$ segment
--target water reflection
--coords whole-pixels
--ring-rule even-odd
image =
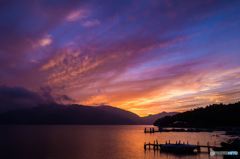
[[[205,144],[209,141],[211,145],[215,144],[217,145],[228,137],[221,135],[223,132],[213,133],[180,133],[172,132],[149,134],[144,134],[143,130],[145,126],[1,126],[0,139],[0,147],[1,151],[0,158],[37,159],[64,159],[68,158],[75,159],[135,159],[143,158],[148,159],[177,159],[175,158],[188,159],[192,158],[201,159],[211,158],[205,153],[187,156],[162,153],[159,151],[144,151],[143,146],[144,142],[152,142],[158,138],[158,141],[163,143],[167,140],[175,141],[178,140],[187,141],[196,144],[198,140],[201,144]],[[214,157],[210,159],[221,158],[219,155]]]

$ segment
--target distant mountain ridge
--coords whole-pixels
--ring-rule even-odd
[[[127,111],[121,110],[115,110],[118,109],[109,106],[99,107],[86,106],[80,105],[69,105],[69,106],[57,104],[50,104],[48,105],[43,105],[36,107],[24,109],[20,109],[7,112],[0,114],[0,124],[90,124],[88,125],[95,124],[137,124],[138,116],[133,113]]]
[[[173,113],[166,113],[166,112],[151,116],[147,117],[141,117],[131,112],[114,107],[110,106],[96,106],[72,105],[64,105],[53,103],[54,104],[42,105],[36,107],[13,110],[6,112],[0,114],[0,124],[70,124],[93,125],[124,125],[147,124],[153,124],[155,118],[172,114]]]
[[[73,104],[72,105],[58,104],[51,95],[49,90],[42,92],[43,94],[31,91],[21,87],[14,87],[0,86],[0,124],[89,124],[94,125],[105,124],[152,124],[156,119],[167,115],[166,113],[154,115],[146,117],[141,117],[131,112],[114,107],[105,105],[99,106],[88,106]],[[64,95],[63,95],[65,100],[69,96]]]
[[[172,116],[178,114],[178,112],[166,112],[164,111],[160,113],[147,116],[141,118],[142,122],[141,120],[142,124],[147,124],[145,125],[152,124],[158,119],[161,118],[168,116]]]

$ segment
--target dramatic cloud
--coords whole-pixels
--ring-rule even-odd
[[[78,9],[80,10],[73,11],[68,14],[66,18],[67,21],[71,22],[83,19],[87,17],[88,17],[89,13],[89,11],[84,9]]]
[[[0,113],[11,110],[25,108],[33,107],[38,105],[41,104],[45,103],[44,99],[36,93],[32,92],[20,87],[12,87],[0,86]]]
[[[39,40],[39,45],[43,47],[50,45],[52,43],[52,39],[51,36],[47,35],[49,36],[46,36],[43,38]]]
[[[53,94],[51,88],[47,87],[42,88],[41,87],[39,92],[34,92],[21,87],[16,87],[0,86],[0,113],[12,110],[15,110],[25,108],[29,108],[44,105],[59,102],[57,103],[63,104],[67,104],[72,103],[75,101],[66,95],[58,94]]]
[[[130,0],[112,1],[108,0],[103,3],[97,0],[83,1],[72,0],[46,1],[38,1],[24,0],[20,2],[16,1],[0,1],[0,83],[9,86],[21,86],[38,92],[42,97],[47,96],[49,101],[57,101],[63,103],[78,103],[91,105],[104,103],[132,111],[141,115],[153,114],[162,111],[180,111],[212,103],[229,102],[240,100],[239,92],[240,88],[240,62],[239,30],[240,26],[239,1],[209,0],[196,1],[186,0],[182,1],[166,0]]]

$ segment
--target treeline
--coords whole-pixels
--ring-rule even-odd
[[[204,108],[199,108],[181,113],[177,114],[173,116],[169,116],[156,120],[154,123],[155,126],[164,127],[202,127],[206,128],[225,127],[236,127],[240,126],[240,102],[236,102],[238,103],[230,104],[216,104],[210,105]]]

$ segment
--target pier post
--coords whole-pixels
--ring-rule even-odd
[[[200,152],[201,151],[201,147],[199,145],[199,140],[197,143],[197,152]]]
[[[146,142],[144,142],[144,150],[146,150]]]
[[[210,149],[209,142],[207,142],[207,145],[208,153],[210,153]]]
[[[144,128],[144,133],[146,133],[146,128]]]
[[[150,149],[150,141],[149,143],[148,147],[149,145],[149,151]]]
[[[201,149],[199,145],[197,148],[197,152],[200,153],[201,151]]]
[[[154,141],[153,148],[155,151],[155,147],[156,143],[155,145],[155,139]]]

